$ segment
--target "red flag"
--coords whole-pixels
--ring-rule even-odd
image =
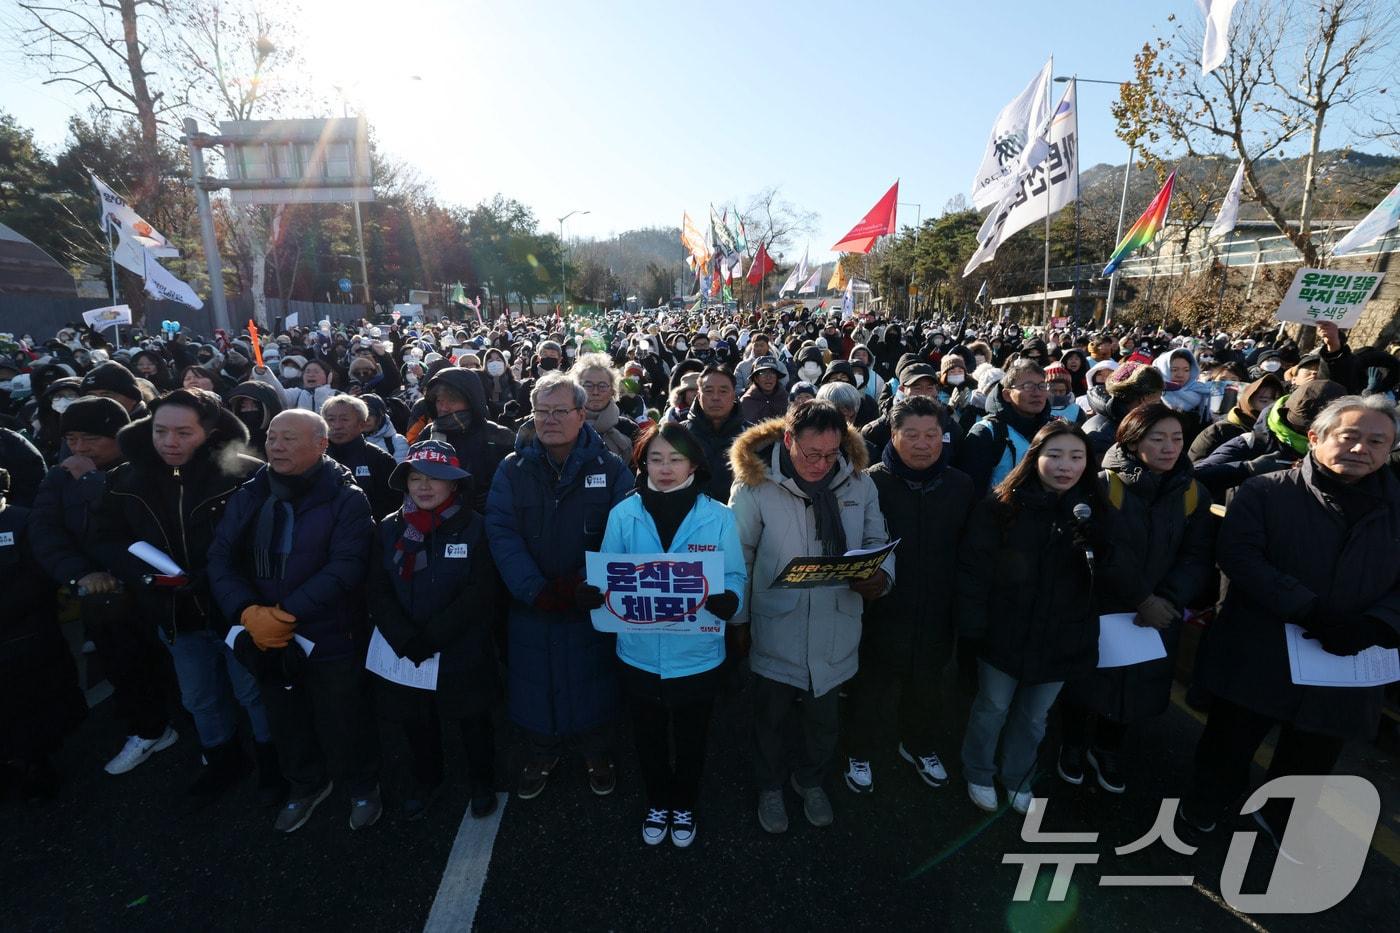
[[[831,248],[832,252],[868,253],[873,248],[879,236],[893,234],[896,228],[896,215],[899,184],[897,180],[891,188],[850,232]]]
[[[761,243],[758,251],[746,277],[747,283],[757,286],[762,281],[763,277],[774,269],[775,265],[766,250],[766,244]]]

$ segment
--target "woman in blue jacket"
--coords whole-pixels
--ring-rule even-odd
[[[408,820],[422,818],[445,780],[440,719],[455,723],[463,741],[469,770],[472,815],[481,819],[495,810],[494,738],[490,710],[498,691],[497,662],[491,631],[498,581],[485,536],[484,518],[472,509],[471,476],[461,465],[454,447],[444,441],[426,440],[412,445],[387,482],[404,496],[402,508],[385,518],[377,530],[375,559],[370,563],[369,617],[395,654],[418,665],[437,654],[438,678],[435,690],[426,690],[375,677],[379,715],[401,724],[410,750],[413,788],[402,807]]]
[[[713,701],[719,687],[726,648],[723,634],[623,634],[617,636],[621,684],[629,709],[647,800],[647,813],[642,830],[644,843],[657,846],[669,834],[676,847],[688,847],[696,836],[695,815]],[[601,553],[701,553],[717,551],[723,556],[725,569],[722,592],[712,592],[701,605],[725,623],[737,613],[748,576],[732,510],[705,494],[708,479],[704,453],[683,426],[651,424],[638,438],[635,457],[646,480],[609,513]],[[602,605],[602,592],[585,584],[580,601],[591,606]],[[669,744],[673,738],[676,753],[672,764]]]

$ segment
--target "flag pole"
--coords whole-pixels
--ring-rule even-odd
[[[1044,325],[1048,325],[1050,314],[1048,281],[1050,264],[1051,200],[1051,184],[1049,176],[1049,158],[1047,154],[1044,170],[1046,175],[1045,184],[1046,210],[1044,232],[1045,236],[1042,296],[1042,316]],[[1046,82],[1046,102],[1051,124],[1054,118],[1054,107],[1051,82]],[[1053,77],[1053,56],[1052,54],[1050,72]]]
[[[1234,238],[1234,231],[1233,227],[1227,237],[1224,249],[1224,260],[1222,274],[1222,280],[1217,303],[1217,315],[1220,314],[1223,308],[1223,301],[1228,281],[1228,273],[1230,265],[1230,247]]]
[[[114,306],[119,303],[117,283],[117,278],[112,237],[111,223],[108,219],[105,224],[109,251],[109,262],[110,266],[112,302]],[[118,323],[114,328],[114,349],[120,349],[120,327]]]

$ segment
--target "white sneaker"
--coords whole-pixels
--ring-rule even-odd
[[[873,791],[873,773],[869,762],[852,758],[848,758],[848,767],[844,775],[845,782],[852,791],[858,794],[866,794]]]
[[[1011,804],[1012,808],[1019,814],[1024,815],[1034,807],[1034,791],[1026,790],[1016,792],[1012,797]]]
[[[985,811],[990,812],[996,811],[999,804],[997,791],[995,786],[979,785],[969,782],[967,786],[970,799],[976,806]]]
[[[665,840],[669,829],[670,811],[666,809],[659,809],[649,808],[648,815],[644,821],[642,832],[642,836],[645,843],[650,846],[658,845]]]
[[[672,810],[671,815],[671,823],[670,830],[672,843],[677,847],[684,848],[689,846],[694,840],[697,830],[692,811],[688,810]]]
[[[899,755],[906,761],[913,765],[920,778],[928,785],[934,787],[941,787],[947,784],[949,780],[949,776],[939,756],[935,753],[916,757],[907,750],[901,742],[898,749]]]
[[[157,739],[145,739],[135,735],[129,736],[121,751],[104,766],[104,770],[110,775],[119,775],[129,772],[144,762],[154,753],[168,748],[178,740],[178,732],[168,725],[165,732]]]

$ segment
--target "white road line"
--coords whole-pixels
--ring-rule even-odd
[[[471,931],[489,867],[494,844],[509,797],[509,793],[498,793],[498,807],[492,815],[484,819],[472,818],[469,808],[464,814],[444,871],[440,885],[424,928],[425,933],[444,933],[448,931]]]

